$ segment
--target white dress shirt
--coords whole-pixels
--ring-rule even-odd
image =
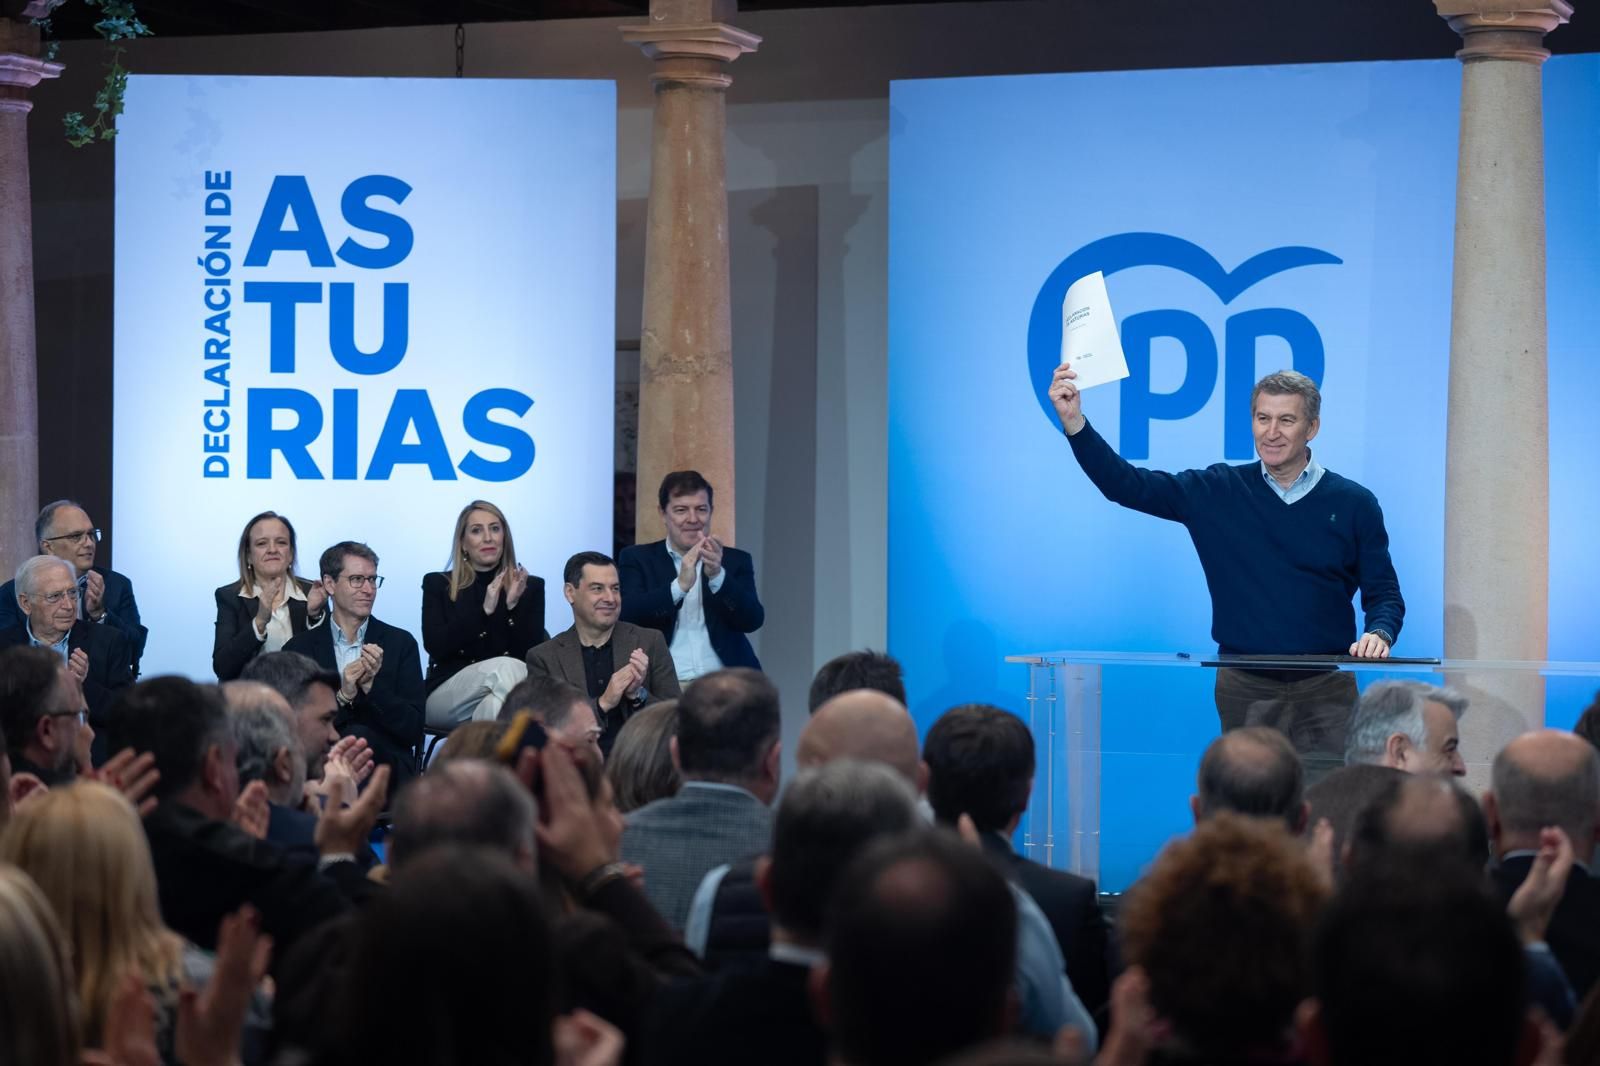
[[[694,679],[722,668],[723,664],[712,647],[705,618],[703,589],[708,586],[711,593],[719,592],[727,573],[723,568],[708,582],[703,579],[703,563],[697,561],[695,582],[686,593],[675,576],[670,586],[673,603],[680,605],[677,622],[669,648],[680,684],[686,684]],[[681,569],[683,556],[668,539],[666,546],[673,563]]]
[[[306,595],[297,582],[291,578],[286,584],[288,592],[283,602],[275,606],[264,631],[253,618],[252,625],[257,640],[264,643],[263,651],[268,653],[278,651],[294,636],[288,604],[290,600],[308,601]],[[248,592],[242,584],[238,595],[242,598],[257,598],[257,592],[253,589]],[[327,616],[326,608],[322,617],[307,627],[314,628]]]

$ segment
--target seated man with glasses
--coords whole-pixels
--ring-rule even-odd
[[[0,725],[3,729],[14,782],[29,774],[48,789],[65,784],[76,778],[80,751],[94,736],[88,724],[81,687],[57,656],[45,649],[22,646],[0,651]]]
[[[136,677],[147,635],[147,629],[142,625],[131,582],[125,575],[94,564],[102,534],[79,505],[70,500],[57,500],[42,508],[35,522],[35,534],[40,554],[61,558],[73,567],[78,589],[77,618],[121,631],[129,646],[132,671]],[[18,607],[14,582],[0,586],[0,631],[21,624],[23,619]]]
[[[129,644],[115,627],[95,624],[77,617],[79,590],[73,565],[51,554],[28,558],[18,570],[12,586],[23,620],[0,632],[0,648],[30,645],[51,650],[81,686],[90,722],[103,734],[107,723],[107,713],[116,691],[132,683]],[[105,759],[104,742],[96,738],[92,756],[97,764]]]
[[[411,634],[372,616],[373,602],[384,579],[377,574],[378,556],[365,544],[345,540],[322,553],[319,573],[330,607],[332,624],[304,631],[284,644],[283,651],[303,653],[340,677],[334,726],[342,734],[366,738],[376,761],[392,767],[391,792],[415,774],[415,750],[421,742],[426,697],[417,642]]]

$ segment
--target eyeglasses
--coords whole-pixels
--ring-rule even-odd
[[[369,575],[351,574],[342,578],[353,589],[361,589],[369,583],[375,589],[380,588],[384,581],[384,577],[377,575]]]
[[[85,708],[80,710],[48,712],[46,716],[48,717],[77,718],[80,725],[87,725],[89,711]]]
[[[64,598],[75,602],[79,596],[79,590],[75,587],[36,597],[37,600],[48,606],[53,607],[61,603]]]
[[[81,530],[52,537],[44,538],[43,542],[48,543],[65,540],[80,545],[87,537],[98,543],[102,538],[102,531],[97,528]]]

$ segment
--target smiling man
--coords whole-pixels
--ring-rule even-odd
[[[552,677],[573,685],[593,701],[601,732],[599,739],[600,750],[607,755],[617,734],[631,715],[651,702],[679,697],[680,689],[672,656],[661,633],[619,620],[623,599],[617,568],[611,558],[599,552],[581,552],[569,558],[563,570],[563,593],[573,612],[574,626],[532,649],[526,656],[530,677]]]
[[[1079,465],[1108,501],[1186,526],[1204,570],[1213,605],[1212,635],[1224,655],[1347,655],[1365,658],[1386,658],[1400,630],[1405,610],[1379,505],[1370,490],[1321,466],[1308,448],[1320,428],[1320,393],[1312,379],[1288,369],[1264,376],[1252,390],[1252,424],[1259,462],[1238,465],[1218,464],[1175,474],[1138,468],[1126,461],[1088,424],[1070,365],[1063,364],[1055,373],[1048,393]],[[1223,730],[1262,724],[1285,732],[1305,759],[1309,775],[1317,776],[1342,763],[1350,718],[1358,696],[1354,678],[1349,673],[1218,669],[1215,698]],[[1359,590],[1366,622],[1358,631],[1351,597]]]
[[[133,672],[135,677],[148,633],[141,621],[131,582],[125,575],[95,564],[101,533],[81,506],[70,500],[56,500],[42,508],[34,523],[39,554],[62,558],[72,566],[79,591],[76,609],[78,619],[113,628],[121,633],[129,645]],[[0,630],[23,623],[14,582],[7,582],[0,590]]]

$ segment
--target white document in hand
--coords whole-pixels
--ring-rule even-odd
[[[1080,390],[1126,378],[1129,373],[1110,304],[1103,273],[1098,271],[1071,283],[1063,303],[1061,361],[1070,363],[1077,376],[1074,382]]]

